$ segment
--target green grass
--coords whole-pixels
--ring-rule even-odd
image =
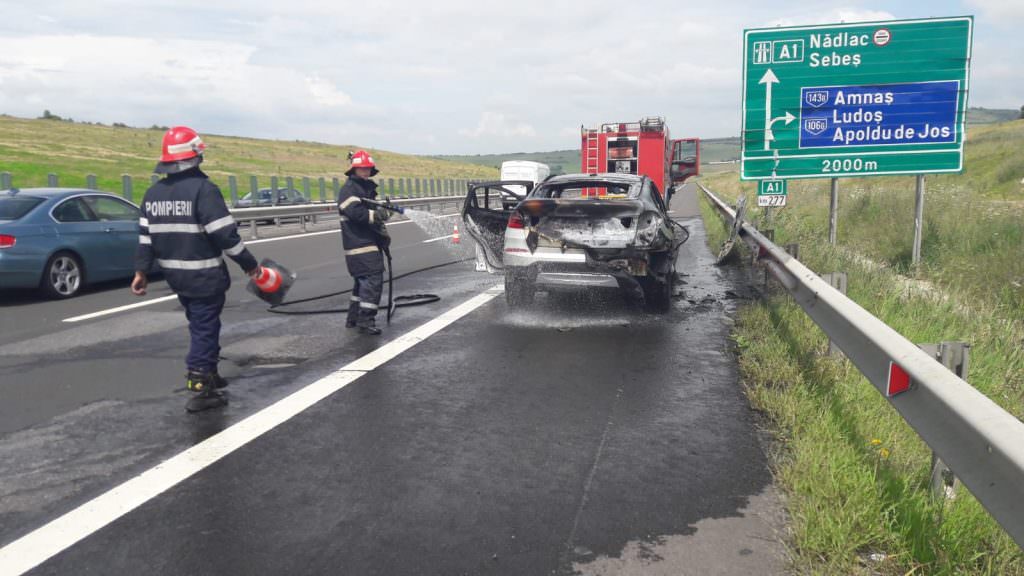
[[[957,499],[944,505],[932,501],[928,488],[930,451],[883,398],[850,363],[826,356],[827,339],[786,294],[774,294],[740,311],[736,331],[742,379],[752,406],[767,416],[782,447],[773,459],[777,480],[787,495],[794,572],[810,574],[1024,574],[1024,554],[965,489]],[[1024,138],[1024,121],[972,130],[964,175],[929,178],[922,267],[913,271],[909,265],[913,207],[913,179],[905,178],[848,179],[841,182],[839,248],[827,245],[828,181],[791,183],[790,206],[776,215],[776,243],[800,242],[802,261],[818,273],[842,270],[850,274],[849,296],[913,342],[964,341],[972,344],[969,382],[1018,418],[1024,417],[1024,301],[1019,284],[1024,283],[1022,206],[992,193],[989,184],[1004,184],[991,169],[1011,160],[1017,151],[1004,144]],[[730,200],[753,187],[732,173],[706,178],[707,187]],[[706,201],[703,210],[713,250],[718,248],[726,233]],[[868,560],[871,553],[886,554],[882,563]],[[757,222],[761,216],[755,208],[747,219]]]
[[[85,186],[86,174],[96,174],[99,188],[121,193],[121,174],[130,174],[135,180],[135,196],[138,200],[146,188],[155,163],[159,156],[163,130],[123,128],[48,120],[29,120],[0,115],[0,172],[11,172],[15,187],[46,186],[48,173],[58,173],[61,186]],[[347,169],[347,152],[358,146],[340,146],[309,142],[263,140],[202,134],[208,147],[203,168],[226,192],[228,175],[237,175],[242,194],[249,189],[249,175],[258,175],[262,186],[268,186],[270,176],[279,176],[283,185],[285,176],[320,178],[344,177],[342,173]],[[385,178],[428,178],[489,179],[497,176],[497,171],[488,167],[370,149]],[[318,193],[314,183],[314,196]]]

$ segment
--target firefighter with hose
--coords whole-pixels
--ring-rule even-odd
[[[377,327],[375,321],[383,291],[384,257],[388,252],[391,241],[384,223],[391,217],[391,211],[363,200],[373,201],[377,196],[377,183],[369,179],[379,173],[371,156],[366,151],[360,150],[349,154],[350,168],[344,173],[349,178],[339,192],[338,205],[343,246],[347,268],[354,281],[345,328],[357,328],[361,334],[380,335],[382,330]]]
[[[143,201],[134,278],[131,284],[131,291],[138,296],[146,295],[148,273],[156,264],[163,272],[167,283],[177,296],[188,320],[191,341],[186,361],[187,366],[186,387],[195,394],[186,405],[187,412],[198,412],[227,405],[227,397],[219,390],[228,384],[218,373],[220,320],[231,278],[222,254],[227,254],[251,277],[258,280],[263,270],[239,236],[236,223],[227,208],[220,191],[199,168],[206,146],[197,133],[189,127],[179,126],[167,130],[162,142],[162,155],[154,171],[166,175],[146,191]]]

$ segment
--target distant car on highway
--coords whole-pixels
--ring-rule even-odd
[[[138,240],[140,211],[137,206],[112,194],[83,189],[28,188],[0,190],[0,288],[38,288],[51,297],[61,299],[76,296],[86,284],[132,276],[134,272],[134,256]]]
[[[652,311],[663,312],[670,310],[676,276],[676,258],[680,247],[689,237],[688,231],[669,217],[663,196],[650,177],[630,174],[599,173],[562,175],[546,179],[512,208],[501,202],[487,201],[494,191],[503,192],[501,183],[471,188],[463,209],[463,218],[467,231],[486,252],[489,265],[504,271],[506,300],[513,307],[531,304],[537,291],[554,291],[611,288],[642,298]]]
[[[242,208],[272,205],[273,191],[271,188],[263,188],[258,190],[257,200],[254,202],[252,191],[237,201],[236,207]],[[311,201],[304,196],[301,192],[295,189],[287,188],[278,188],[277,205],[289,205],[307,204]]]

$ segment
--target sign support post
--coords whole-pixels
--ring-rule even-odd
[[[925,178],[924,174],[917,174],[916,179],[915,220],[914,221],[914,237],[912,255],[912,265],[916,267],[920,264],[921,253],[923,222],[925,186]]]
[[[832,178],[830,182],[830,205],[829,228],[829,243],[834,246],[837,244],[837,223],[838,201],[838,178]]]

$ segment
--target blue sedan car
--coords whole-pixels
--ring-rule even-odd
[[[22,189],[0,190],[0,288],[39,288],[54,298],[68,298],[77,294],[86,284],[132,276],[134,270],[134,255],[138,241],[139,207],[114,195],[92,190],[74,189],[28,188]]]

